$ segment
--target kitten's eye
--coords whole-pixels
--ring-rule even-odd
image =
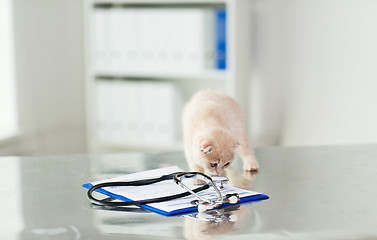
[[[228,162],[223,166],[225,167],[229,166],[230,162]]]
[[[217,167],[218,164],[216,163],[210,163],[210,165],[212,168]]]

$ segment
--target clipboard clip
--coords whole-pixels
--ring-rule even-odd
[[[229,178],[225,177],[213,176],[212,179],[215,184],[215,185],[218,189],[222,189],[224,188],[223,184],[228,182],[229,180]]]
[[[233,194],[228,194],[224,197],[219,190],[223,188],[223,184],[229,180],[225,177],[214,177],[212,178],[208,176],[198,172],[191,172],[185,173],[179,173],[174,176],[174,181],[180,186],[185,189],[193,195],[199,199],[190,202],[198,208],[198,212],[204,212],[211,209],[217,208],[224,204],[236,204],[240,199],[239,195],[235,193]],[[214,200],[205,198],[199,195],[193,191],[185,184],[183,182],[184,179],[193,179],[193,178],[204,181],[208,185],[212,187],[215,191],[216,195],[217,195]]]

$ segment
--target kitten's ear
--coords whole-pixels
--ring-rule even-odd
[[[208,154],[212,152],[213,151],[213,147],[212,146],[208,146],[204,148],[202,147],[201,146],[201,150],[204,154]]]
[[[214,150],[212,145],[213,144],[207,141],[201,141],[200,148],[202,153],[203,152],[204,154],[208,154],[213,152]]]

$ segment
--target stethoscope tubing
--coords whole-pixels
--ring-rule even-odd
[[[140,186],[147,185],[159,182],[166,180],[174,179],[174,176],[179,175],[185,172],[178,172],[156,178],[150,179],[139,180],[124,182],[108,182],[97,184],[93,186],[88,190],[87,194],[89,199],[95,204],[105,206],[110,206],[115,207],[126,206],[141,205],[162,202],[172,200],[188,196],[192,194],[191,192],[187,191],[182,193],[161,197],[141,200],[135,201],[113,202],[98,199],[93,196],[93,192],[98,189],[106,187],[130,186]],[[209,184],[205,184],[201,186],[192,190],[195,193],[208,189],[210,186]]]

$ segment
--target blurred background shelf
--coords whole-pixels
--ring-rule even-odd
[[[113,4],[129,4],[133,6],[140,6],[144,7],[148,4],[160,6],[158,5],[181,5],[196,6],[201,5],[199,6],[208,5],[216,5],[223,4],[228,1],[232,1],[230,0],[139,0],[92,0],[93,3],[96,4],[108,5]]]
[[[155,74],[157,73],[134,72],[125,72],[107,71],[109,72],[103,71],[96,71],[93,76],[97,79],[134,79],[167,80],[172,80],[176,81],[183,80],[199,80],[222,81],[226,81],[229,77],[227,71],[218,71],[214,70],[212,71],[208,70],[200,74],[183,74],[175,73],[177,74],[171,73],[161,73]]]
[[[193,94],[202,89],[212,89],[224,92],[236,98],[242,107],[246,108],[246,79],[249,75],[250,60],[249,31],[251,21],[244,22],[250,15],[250,1],[245,0],[235,1],[222,0],[194,1],[162,1],[158,0],[142,1],[98,1],[86,0],[85,16],[87,79],[86,89],[87,94],[88,144],[90,150],[94,152],[128,150],[154,150],[158,149],[171,150],[182,149],[181,115],[185,104]]]
[[[130,151],[147,152],[172,151],[181,151],[183,148],[183,144],[182,142],[178,142],[171,144],[140,144],[134,143],[136,144],[121,144],[105,142],[101,143],[102,142],[97,142],[97,146],[95,146],[96,148],[101,149],[101,152],[121,152]]]
[[[175,88],[182,104],[197,90],[203,88],[213,88],[224,91],[237,99],[245,111],[249,136],[253,147],[279,145],[288,146],[369,143],[377,143],[377,111],[373,111],[377,101],[377,73],[376,69],[377,53],[376,2],[367,0],[355,1],[330,0],[322,1],[238,0],[148,0],[119,1],[115,0],[92,1],[62,0],[47,1],[33,0],[5,0],[0,2],[0,32],[3,42],[0,54],[0,103],[0,135],[4,138],[11,134],[10,139],[0,141],[0,155],[42,155],[84,153],[94,150],[102,151],[97,147],[96,124],[96,86],[131,85],[137,82],[150,86],[171,86]],[[166,9],[175,11],[182,10],[224,8],[226,13],[226,68],[212,73],[208,68],[195,71],[154,71],[147,71],[133,68],[123,69],[98,69],[92,62],[93,39],[92,16],[99,10],[120,12],[132,9],[149,12],[151,16]],[[175,141],[179,141],[181,107],[177,107],[174,113],[177,132]],[[161,38],[172,39],[165,34],[158,34]],[[108,22],[103,25],[110,29],[112,25]],[[139,31],[134,31],[130,36],[137,36]],[[135,100],[135,106],[142,106]],[[128,148],[129,143],[121,143]],[[115,104],[114,108],[123,106]],[[120,27],[128,28],[127,24]]]

